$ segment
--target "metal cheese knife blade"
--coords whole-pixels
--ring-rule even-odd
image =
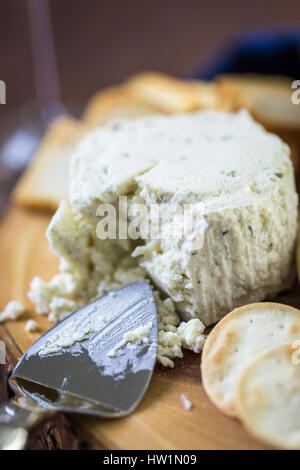
[[[23,431],[50,413],[61,411],[87,414],[110,418],[125,416],[134,410],[142,398],[150,382],[156,360],[158,333],[158,318],[152,290],[147,281],[141,280],[116,290],[68,316],[38,339],[21,358],[13,372],[11,380],[13,385],[18,387],[38,405],[38,410],[25,410],[10,402],[0,408],[0,448],[23,448],[21,442],[25,435]],[[42,408],[48,410],[41,413]],[[14,438],[16,443],[12,444]]]

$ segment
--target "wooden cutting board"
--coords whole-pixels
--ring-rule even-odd
[[[248,434],[240,423],[223,415],[208,399],[201,384],[200,367],[200,356],[185,351],[184,359],[177,361],[173,370],[157,367],[147,394],[134,414],[126,418],[115,420],[107,420],[79,417],[72,418],[83,433],[96,443],[96,447],[112,449],[157,449],[161,450],[186,449],[261,449],[268,448]],[[50,252],[45,234],[51,215],[29,211],[11,206],[0,222],[0,263],[1,271],[0,294],[0,309],[4,308],[7,302],[14,299],[19,300],[31,310],[27,316],[17,321],[11,321],[0,327],[0,338],[4,339],[15,361],[50,325],[46,317],[35,314],[32,306],[26,296],[30,282],[35,275],[40,275],[47,281],[58,271],[58,261],[55,255]],[[278,297],[277,301],[300,307],[300,291],[297,283],[293,290]],[[38,323],[40,329],[39,333],[29,333],[24,330],[26,322],[29,318],[34,318]],[[180,398],[181,393],[185,394],[193,404],[193,408],[189,411],[184,410]]]

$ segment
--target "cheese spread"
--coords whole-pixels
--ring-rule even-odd
[[[122,348],[129,343],[142,343],[140,342],[147,343],[148,341],[147,335],[148,336],[152,327],[151,321],[148,325],[140,326],[133,330],[125,333],[123,338],[108,354],[109,357],[113,357],[115,356],[117,351]]]

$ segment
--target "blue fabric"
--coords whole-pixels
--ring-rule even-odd
[[[287,30],[275,30],[253,31],[234,38],[226,45],[219,50],[207,61],[199,66],[189,74],[190,78],[206,79],[209,80],[214,78],[217,74],[232,73],[236,74],[245,73],[272,74],[286,75],[296,79],[300,79],[300,27]]]

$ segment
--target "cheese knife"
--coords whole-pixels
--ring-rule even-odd
[[[0,407],[0,449],[22,449],[25,445],[29,429],[57,411],[94,415],[104,418],[118,418],[132,413],[142,399],[149,385],[155,364],[157,351],[158,331],[157,313],[152,290],[148,281],[141,280],[120,288],[97,300],[70,315],[41,336],[22,357],[16,366],[10,379],[11,385],[30,399],[30,403],[36,406],[22,409],[17,403],[9,402]]]

